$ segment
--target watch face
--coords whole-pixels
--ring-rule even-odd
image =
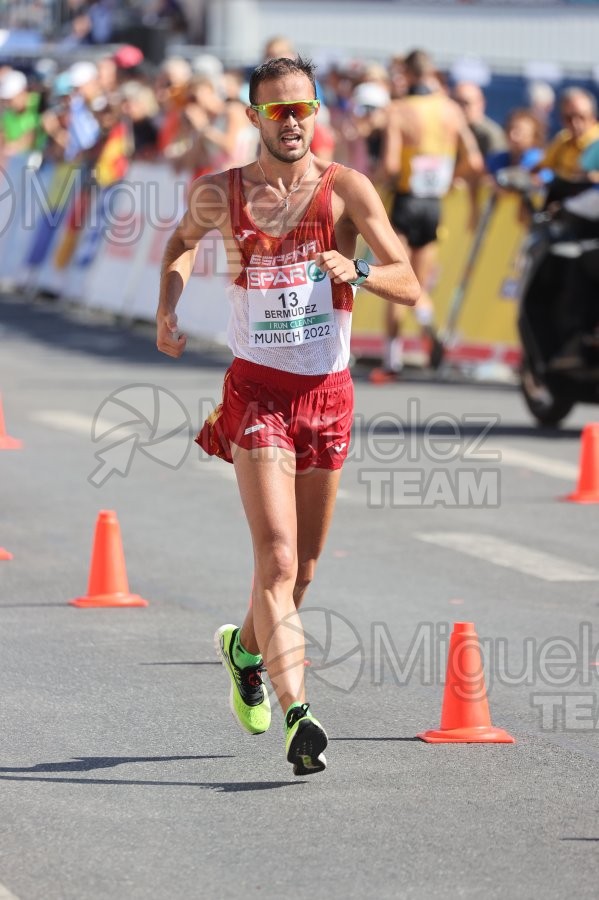
[[[360,277],[366,277],[369,275],[370,267],[365,261],[361,259],[357,259],[355,263],[356,269]]]

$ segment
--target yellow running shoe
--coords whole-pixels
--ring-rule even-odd
[[[261,662],[257,665],[240,668],[235,664],[232,651],[233,643],[239,628],[231,623],[218,628],[214,638],[217,654],[228,672],[231,680],[229,703],[231,710],[243,729],[252,734],[259,734],[268,730],[271,722],[271,711],[269,698],[260,674],[265,670]]]

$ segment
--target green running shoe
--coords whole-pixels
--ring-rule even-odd
[[[327,734],[318,721],[309,711],[309,704],[305,703],[293,707],[288,711],[285,722],[286,730],[286,744],[287,760],[293,764],[293,771],[296,776],[302,776],[316,773],[322,771],[326,768],[326,759],[323,752],[328,742]]]
[[[228,624],[218,629],[214,638],[217,654],[227,670],[231,680],[229,703],[231,710],[243,729],[252,734],[259,734],[268,730],[271,720],[271,713],[269,697],[262,681],[261,674],[265,670],[262,664],[241,669],[234,663],[232,651],[233,641],[239,629],[236,625]]]

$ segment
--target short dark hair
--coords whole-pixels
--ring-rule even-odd
[[[415,79],[421,79],[429,76],[435,73],[435,66],[429,54],[425,51],[418,49],[414,49],[405,57],[404,61],[405,71]]]
[[[286,75],[299,73],[303,74],[309,79],[316,98],[315,67],[311,60],[305,59],[298,55],[295,59],[284,58],[271,59],[257,67],[251,74],[249,86],[249,96],[251,105],[256,103],[259,85],[264,82],[278,79]]]

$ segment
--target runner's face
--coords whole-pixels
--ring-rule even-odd
[[[281,162],[292,163],[301,159],[307,154],[314,134],[315,114],[298,121],[291,115],[280,121],[268,120],[256,111],[250,109],[248,113],[254,125],[259,129],[262,143],[271,155]],[[258,88],[257,104],[281,101],[294,101],[314,99],[314,91],[309,79],[302,73],[293,73],[278,79],[261,83]]]

